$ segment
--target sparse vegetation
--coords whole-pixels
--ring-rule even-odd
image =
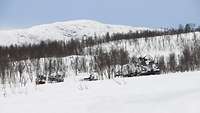
[[[99,45],[113,41],[126,40],[134,39],[136,44],[138,38],[150,39],[149,37],[161,36],[166,35],[170,35],[200,31],[198,26],[196,29],[192,24],[187,24],[184,28],[181,24],[178,29],[170,29],[163,31],[148,31],[134,32],[130,32],[126,34],[115,34],[111,35],[108,33],[102,37],[91,37],[85,38],[81,40],[76,39],[72,39],[68,41],[43,41],[38,44],[20,45],[12,45],[8,47],[2,46],[0,48],[0,73],[1,83],[4,84],[9,83],[11,87],[14,84],[20,83],[21,87],[25,86],[28,80],[34,81],[34,76],[38,76],[43,75],[49,76],[54,73],[64,72],[65,77],[68,70],[74,70],[76,75],[80,72],[88,72],[86,73],[96,72],[99,74],[99,78],[103,79],[107,78],[109,79],[113,78],[117,71],[124,72],[122,71],[129,70],[127,65],[125,70],[124,69],[125,65],[131,63],[136,63],[136,56],[131,56],[126,47],[122,48],[112,47],[110,51],[105,50]],[[162,56],[157,58],[159,67],[160,67],[162,73],[182,71],[187,71],[198,70],[200,67],[200,52],[199,40],[194,32],[194,40],[192,46],[186,44],[181,55],[177,56],[175,53],[171,53],[168,58]],[[66,62],[64,57],[74,56],[71,60],[71,68],[65,64]],[[97,46],[97,48],[90,49],[94,46]],[[170,38],[166,38],[170,43]]]

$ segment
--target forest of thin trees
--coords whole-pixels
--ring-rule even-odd
[[[88,65],[86,65],[87,59],[83,57],[83,58],[76,57],[71,64],[72,67],[76,74],[79,72],[97,72],[102,80],[106,78],[111,79],[116,72],[116,69],[120,67],[120,71],[123,72],[123,66],[130,63],[134,63],[135,56],[130,57],[128,51],[124,48],[112,48],[109,52],[104,50],[100,47],[96,49],[94,53],[85,53],[84,49],[90,47],[104,43],[113,41],[135,39],[142,38],[146,38],[158,36],[179,34],[193,32],[200,32],[200,27],[196,27],[192,24],[187,24],[184,26],[180,25],[178,29],[173,29],[160,30],[154,31],[148,30],[137,32],[130,32],[125,34],[121,33],[110,35],[108,32],[105,36],[99,37],[95,36],[86,38],[78,39],[72,39],[68,41],[52,41],[48,40],[46,41],[42,41],[38,44],[11,45],[9,46],[0,46],[0,73],[1,83],[4,84],[7,82],[14,85],[16,81],[20,82],[21,86],[26,85],[28,79],[32,81],[34,80],[34,76],[43,75],[49,75],[53,73],[65,72],[67,68],[62,58],[65,57],[74,55],[79,56],[85,56],[86,54],[91,56],[91,58]],[[181,71],[185,71],[198,70],[200,67],[200,47],[197,39],[193,45],[194,46],[185,46],[184,50],[181,56],[177,57],[175,53],[170,54],[167,62],[163,56],[158,59],[158,64],[163,74],[164,73]],[[28,78],[23,72],[29,73]],[[43,59],[43,63],[41,63],[41,59]]]
[[[194,28],[193,26],[195,25],[191,24],[186,24],[183,28],[181,24],[178,29],[171,28],[173,29],[169,29],[162,31],[163,30],[154,31],[146,30],[138,32],[130,32],[125,34],[121,33],[114,34],[110,36],[108,32],[105,36],[100,37],[94,36],[95,37],[82,38],[81,40],[77,39],[72,39],[68,41],[52,41],[48,40],[46,41],[42,41],[38,44],[32,44],[16,45],[4,46],[0,46],[0,60],[5,60],[5,59],[13,61],[18,61],[22,60],[39,58],[54,57],[64,57],[72,55],[83,55],[84,53],[84,48],[86,47],[90,47],[111,41],[124,40],[143,38],[159,36],[167,35],[171,35],[185,33],[200,31],[200,27]]]
[[[166,60],[165,62],[164,57],[160,57],[159,60],[159,66],[161,69],[163,73],[174,72],[180,72],[191,71],[200,70],[200,46],[199,44],[195,45],[195,44],[191,46],[185,46],[181,55],[177,56],[176,55],[175,53],[171,53],[169,56],[169,58],[167,62]],[[200,42],[200,40],[197,41]]]

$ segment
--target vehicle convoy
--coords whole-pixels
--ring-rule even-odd
[[[159,68],[157,63],[153,60],[153,58],[145,56],[146,57],[140,57],[135,60],[134,63],[127,64],[122,66],[123,67],[119,69],[121,70],[116,71],[114,77],[130,77],[139,76],[152,75],[159,74],[161,73],[160,68]],[[37,76],[36,80],[36,84],[45,84],[46,82],[51,83],[65,82],[64,81],[64,74],[58,74],[54,73],[47,77],[48,76],[41,75]],[[89,75],[91,76],[82,79],[81,81],[94,81],[99,80],[98,75],[92,74]]]
[[[158,64],[157,64],[154,59],[149,56],[144,56],[146,57],[140,57],[136,59],[135,59],[134,63],[127,64],[122,66],[123,67],[118,70],[117,70],[114,76],[115,77],[131,77],[140,76],[153,75],[160,74],[161,72],[159,66],[158,68]],[[90,76],[81,80],[82,81],[94,81],[98,80],[98,77],[92,74]]]
[[[151,75],[160,74],[160,70],[157,63],[155,63],[155,61],[149,56],[144,56],[146,57],[142,57],[136,58],[138,59],[134,62],[136,63],[131,64],[127,64],[123,66],[122,71],[118,71],[115,75],[115,77],[129,77],[138,76]]]
[[[57,74],[55,75],[51,75],[47,77],[48,76],[43,75],[39,75],[36,77],[36,81],[35,81],[37,85],[40,84],[44,84],[48,82],[49,83],[55,83],[64,82],[64,75]]]

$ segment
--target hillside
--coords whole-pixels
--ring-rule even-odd
[[[36,26],[28,29],[7,31],[1,31],[0,34],[8,35],[11,38],[0,38],[2,44],[7,45],[14,43],[17,44],[28,42],[26,44],[39,42],[35,45],[3,47],[0,48],[0,53],[2,53],[0,57],[1,69],[1,79],[0,83],[5,84],[10,84],[10,87],[16,87],[15,84],[26,86],[29,81],[35,83],[35,78],[40,75],[48,76],[54,73],[62,72],[63,76],[67,77],[71,74],[88,73],[97,73],[100,80],[115,78],[115,75],[119,72],[126,74],[130,73],[134,73],[138,71],[138,57],[150,56],[160,68],[161,73],[183,71],[194,71],[200,69],[200,62],[199,58],[200,54],[199,49],[200,51],[200,35],[199,30],[195,31],[186,27],[180,31],[180,29],[170,29],[167,31],[156,31],[144,28],[136,28],[124,26],[109,25],[87,20],[81,20],[77,21],[73,21],[57,23],[46,25]],[[48,40],[63,40],[61,41],[48,41],[39,43],[42,40]],[[96,35],[102,35],[91,39],[89,36]],[[106,32],[117,33],[109,36]],[[79,39],[84,36],[87,36],[86,40]],[[76,34],[73,36],[67,36],[68,32],[70,34]],[[77,40],[68,40],[72,38],[80,38]],[[144,31],[138,32],[134,32],[135,29]],[[31,37],[33,33],[38,37]],[[66,37],[64,37],[63,32],[65,32]],[[134,31],[129,32],[131,28]]]
[[[22,44],[37,43],[48,40],[59,40],[66,41],[72,39],[70,38],[76,39],[76,38],[80,39],[85,38],[96,35],[98,38],[102,38],[108,31],[110,34],[117,33],[127,33],[131,31],[133,32],[138,31],[153,30],[153,29],[138,27],[132,27],[128,26],[118,25],[103,24],[103,23],[91,20],[76,20],[72,21],[60,22],[50,24],[34,26],[30,28],[25,29],[7,30],[0,30],[0,45]],[[144,38],[124,40],[120,40],[102,43],[103,44],[91,46],[89,49],[92,49],[93,53],[100,47],[109,52],[111,48],[120,48],[124,49],[128,51],[130,56],[142,56],[149,55],[153,57],[158,57],[163,56],[167,57],[169,54],[174,53],[177,55],[181,54],[183,50],[185,45],[192,45],[195,40],[200,40],[200,32],[191,32],[189,33],[184,33],[172,35],[167,35],[159,36]],[[85,48],[85,53],[83,54],[88,54],[89,52],[88,48]]]
[[[98,80],[113,79],[120,72],[122,75],[137,74],[133,76],[140,76],[144,65],[137,65],[141,63],[139,59],[145,56],[148,56],[151,62],[159,68],[158,74],[162,73],[192,71],[200,70],[200,62],[199,58],[200,54],[200,32],[196,29],[186,27],[183,29],[170,29],[165,31],[146,29],[148,28],[137,28],[125,26],[103,24],[95,21],[87,20],[78,20],[76,21],[72,21],[56,23],[53,24],[36,26],[28,29],[5,31],[0,31],[0,36],[4,36],[8,38],[0,38],[2,45],[16,44],[27,43],[25,44],[34,43],[39,43],[33,45],[2,47],[0,49],[0,62],[1,76],[0,76],[2,87],[2,92],[7,95],[6,88],[13,88],[26,86],[29,83],[36,83],[36,78],[41,75],[46,76],[46,77],[53,74],[60,74],[65,77],[72,75],[78,75],[81,73],[91,74],[96,73],[98,77]],[[151,66],[145,70],[152,70]],[[77,38],[77,40],[69,40],[72,38]],[[89,37],[89,36],[97,35],[97,37]],[[107,34],[108,31],[111,34],[116,33],[112,35]],[[84,37],[88,37],[83,40],[81,39]],[[45,42],[41,42],[43,39]],[[50,41],[46,41],[44,40],[52,40]],[[60,41],[54,41],[56,40],[62,40]],[[139,31],[141,32],[134,32]]]
[[[0,45],[22,44],[27,43],[37,43],[43,40],[69,40],[72,38],[80,38],[93,36],[95,35],[100,36],[105,35],[108,31],[110,34],[115,33],[126,33],[130,31],[134,32],[137,31],[143,30],[147,30],[149,28],[141,28],[126,26],[120,25],[116,25],[104,24],[100,22],[89,20],[76,20],[72,21],[60,22],[50,24],[34,26],[30,28],[25,29],[7,30],[1,30],[0,33]]]
[[[127,50],[130,56],[137,56],[137,57],[149,55],[156,58],[156,57],[158,58],[161,56],[168,57],[170,53],[175,53],[177,56],[182,54],[182,50],[183,51],[185,46],[189,46],[190,47],[194,45],[194,43],[199,43],[200,39],[200,32],[192,32],[190,33],[184,33],[176,35],[167,35],[151,37],[146,38],[142,38],[126,40],[121,40],[105,43],[91,47],[91,48],[94,53],[96,49],[101,47],[106,51],[111,51],[111,49],[115,48],[119,49],[121,48]],[[86,48],[85,50],[86,55],[88,52],[88,48]]]

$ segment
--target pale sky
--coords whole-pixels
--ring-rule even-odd
[[[173,26],[177,26],[180,24],[191,23],[200,24],[200,4],[199,0],[0,0],[0,28],[18,28],[29,27],[34,25],[50,23],[60,21],[74,20],[81,19],[85,19],[96,20],[104,23],[117,24],[121,24],[133,26],[159,27]]]

